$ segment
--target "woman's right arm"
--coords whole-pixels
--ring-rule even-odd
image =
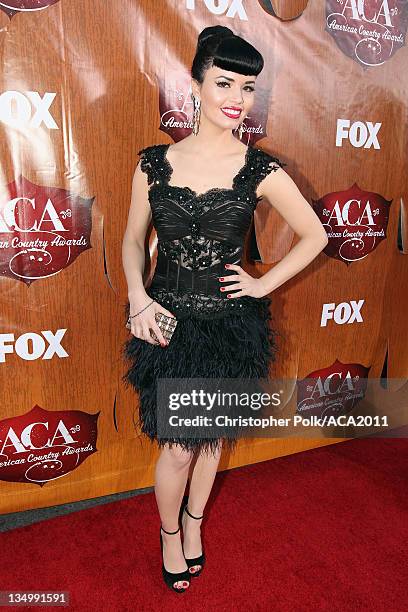
[[[139,310],[151,301],[145,290],[143,283],[143,275],[145,264],[144,244],[151,217],[151,211],[148,196],[148,188],[147,175],[141,170],[140,160],[133,175],[131,202],[128,217],[127,225],[124,236],[122,246],[122,261],[128,287],[128,296],[129,300],[133,306],[132,315],[136,309]]]
[[[149,188],[146,174],[141,170],[140,161],[136,167],[132,182],[132,192],[127,224],[122,245],[122,261],[128,287],[128,295],[130,306],[130,315],[136,314],[149,304],[152,300],[145,290],[143,282],[143,275],[145,264],[145,254],[144,245],[151,218],[151,210],[148,196]],[[150,328],[155,332],[162,346],[166,347],[167,343],[161,332],[154,317],[156,312],[163,312],[169,316],[175,316],[171,313],[155,301],[139,315],[131,319],[131,331],[133,335],[155,345],[150,333]]]

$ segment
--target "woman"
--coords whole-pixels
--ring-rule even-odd
[[[277,349],[270,324],[269,299],[267,295],[309,264],[327,244],[327,238],[323,226],[282,166],[287,165],[261,150],[245,146],[232,135],[238,128],[242,137],[242,123],[254,105],[256,78],[263,68],[263,58],[254,47],[224,26],[206,27],[200,34],[191,73],[194,108],[193,134],[173,145],[153,145],[140,151],[141,159],[135,170],[128,222],[123,242],[123,264],[128,286],[127,312],[132,336],[124,345],[124,357],[132,363],[123,380],[141,394],[138,427],[162,449],[155,470],[155,493],[161,520],[160,536],[163,560],[162,570],[165,583],[176,592],[184,592],[190,586],[190,578],[201,573],[205,559],[200,533],[201,521],[217,470],[223,442],[232,451],[238,437],[206,437],[198,428],[193,436],[162,437],[158,434],[157,381],[161,378],[266,378]],[[254,209],[264,195],[302,238],[280,263],[260,278],[251,277],[240,265],[245,236],[250,226]],[[151,218],[158,235],[158,258],[151,286],[146,292],[143,283],[145,237]],[[155,317],[158,312],[177,319],[171,341],[167,340]],[[180,538],[179,513],[190,471],[188,506],[182,507],[183,545]]]

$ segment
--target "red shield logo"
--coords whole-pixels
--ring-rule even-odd
[[[6,419],[0,422],[0,480],[11,482],[28,482],[43,486],[48,482],[64,476],[75,469],[90,455],[96,452],[97,430],[97,420],[100,413],[92,414],[77,410],[57,411],[47,411],[36,405],[31,411],[23,415]]]
[[[361,400],[365,396],[368,374],[370,369],[358,364],[343,364],[337,360],[330,367],[314,371],[306,378],[297,382],[297,404],[296,413],[307,418],[314,416],[320,418],[343,415],[349,413]]]
[[[379,194],[361,190],[355,182],[351,188],[343,192],[333,192],[316,201],[312,200],[313,208],[320,219],[326,230],[329,241],[324,250],[326,255],[342,261],[347,264],[363,259],[377,247],[380,242],[386,238],[390,206],[392,200],[388,201]]]
[[[37,280],[47,278],[56,274],[73,263],[80,254],[91,247],[90,236],[92,227],[91,210],[94,198],[86,199],[76,196],[64,189],[36,185],[20,176],[18,180],[8,185],[9,199],[0,203],[0,275],[22,281],[28,285]]]
[[[326,0],[326,30],[332,37],[341,51],[365,68],[381,65],[390,59],[401,47],[405,46],[408,18],[408,3],[404,0],[348,0],[340,2],[336,0]]]

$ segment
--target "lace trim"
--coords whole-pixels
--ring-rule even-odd
[[[165,155],[168,144],[158,144],[149,146],[137,152],[141,158],[141,169],[148,175],[148,185],[157,184],[164,185],[169,189],[181,193],[188,193],[191,199],[201,200],[199,199],[218,195],[220,193],[242,191],[256,203],[262,198],[256,196],[256,190],[261,181],[272,171],[277,171],[279,167],[288,166],[285,162],[280,161],[279,159],[260,149],[249,146],[246,157],[245,164],[235,176],[233,180],[233,185],[232,189],[227,189],[215,187],[203,193],[199,194],[187,186],[183,187],[170,185],[168,184],[170,180],[173,170]]]
[[[227,242],[221,242],[201,236],[197,238],[191,236],[187,236],[180,239],[158,242],[158,250],[174,262],[187,269],[196,270],[210,269],[213,266],[223,261],[231,258],[235,258],[241,255],[242,250],[241,246],[232,245]]]
[[[279,159],[260,149],[254,149],[255,155],[252,163],[245,168],[241,177],[243,183],[240,188],[249,190],[254,196],[256,200],[256,205],[262,198],[262,196],[256,196],[256,190],[258,186],[269,173],[273,171],[277,171],[279,167],[288,166],[285,162],[280,161]]]
[[[148,180],[148,184],[150,185],[155,182],[169,181],[171,169],[163,156],[163,147],[167,145],[152,145],[140,150],[137,155],[141,156],[140,164],[141,170],[147,174]]]
[[[255,194],[248,191],[244,194],[242,188],[238,189],[228,190],[220,188],[212,188],[207,192],[197,197],[194,196],[188,187],[182,187],[162,184],[161,181],[153,180],[155,184],[150,187],[149,197],[153,206],[156,196],[171,196],[174,200],[178,200],[197,220],[204,213],[211,209],[213,204],[219,201],[219,196],[233,193],[240,194],[235,196],[235,200],[248,204],[253,211],[256,204],[256,198]]]

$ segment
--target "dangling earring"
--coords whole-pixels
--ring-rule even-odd
[[[194,104],[193,126],[193,130],[192,130],[194,135],[197,136],[199,129],[200,118],[200,114],[201,110],[200,111],[201,104],[200,99],[193,96]]]
[[[239,139],[242,140],[242,136],[244,131],[244,123],[242,122],[239,127]]]

